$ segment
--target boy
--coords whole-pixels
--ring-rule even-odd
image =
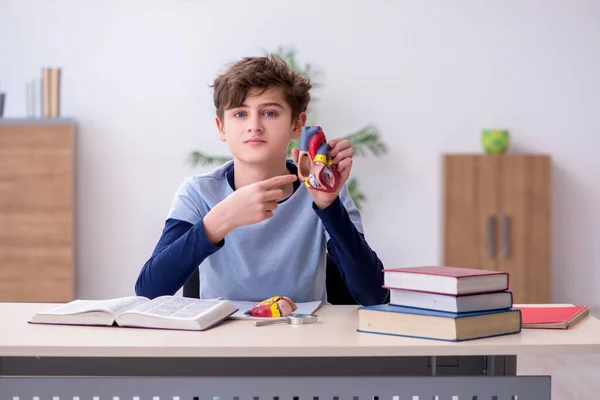
[[[142,268],[135,286],[136,294],[152,298],[162,295],[172,295],[182,287],[195,269],[200,268],[200,298],[222,297],[230,300],[261,301],[272,296],[284,295],[296,302],[320,300],[326,303],[325,275],[326,251],[330,253],[351,293],[358,303],[364,305],[379,304],[385,301],[388,292],[382,286],[382,263],[367,243],[362,232],[361,216],[350,197],[345,183],[349,176],[354,152],[349,142],[338,139],[330,141],[332,156],[340,172],[341,185],[335,194],[308,189],[297,177],[298,148],[293,150],[293,161],[287,160],[287,149],[291,138],[299,138],[306,119],[306,111],[310,98],[311,81],[291,70],[283,60],[270,56],[241,59],[215,80],[213,87],[217,126],[221,140],[229,145],[233,159],[209,173],[198,175],[184,180],[173,200],[162,235],[150,258]]]

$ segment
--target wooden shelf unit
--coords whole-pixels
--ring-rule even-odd
[[[71,119],[0,119],[0,302],[61,302],[73,300],[75,291],[74,250],[74,141],[76,126]]]

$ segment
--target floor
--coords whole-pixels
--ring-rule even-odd
[[[552,375],[552,400],[590,400],[599,398],[600,388],[600,355],[564,355],[559,356],[519,356],[517,363],[517,373],[520,375]]]

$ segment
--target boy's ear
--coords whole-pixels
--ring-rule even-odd
[[[219,137],[222,142],[226,142],[226,138],[224,130],[224,125],[218,116],[217,118],[216,116],[215,121],[216,125],[219,132]]]
[[[303,112],[299,114],[298,118],[294,121],[293,126],[292,138],[297,139],[301,136],[302,127],[306,124],[307,116],[305,112]]]

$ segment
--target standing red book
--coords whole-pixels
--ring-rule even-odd
[[[509,282],[509,276],[507,272],[440,266],[420,266],[418,267],[384,269],[384,287],[391,289],[401,289],[459,296],[459,295],[487,293],[508,290]]]

